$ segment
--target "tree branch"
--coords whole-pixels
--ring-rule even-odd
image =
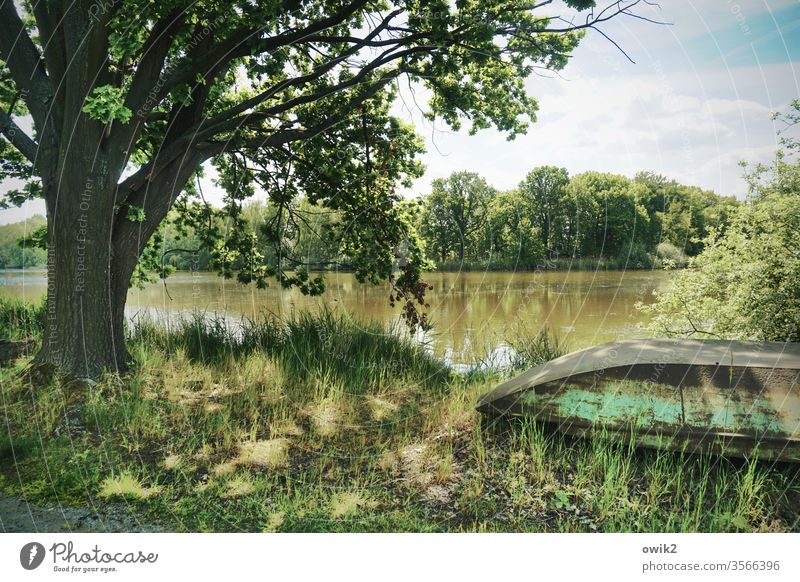
[[[330,71],[337,65],[363,48],[387,27],[391,20],[402,11],[398,10],[388,15],[371,33],[362,39],[357,39],[357,44],[341,54],[320,65],[308,74],[284,80],[257,95],[238,104],[202,122],[205,127],[214,126],[219,123],[230,120],[234,116],[253,108],[274,96],[279,92],[288,88],[299,86],[317,79]],[[391,42],[400,46],[415,39],[407,38],[402,44],[398,39]]]
[[[0,5],[0,56],[8,65],[14,82],[38,127],[44,129],[50,103],[53,97],[52,87],[38,50],[27,33],[12,0],[1,0]]]
[[[387,57],[380,58],[361,70],[358,75],[347,81],[313,94],[302,96],[264,111],[220,122],[213,127],[200,130],[202,124],[192,127],[182,136],[176,139],[158,153],[158,162],[154,161],[142,168],[120,184],[120,190],[124,192],[136,189],[145,181],[151,180],[160,172],[160,168],[165,166],[195,144],[207,152],[207,158],[224,151],[226,145],[238,143],[234,140],[219,142],[210,141],[215,135],[235,129],[239,129],[302,104],[309,103],[362,83],[370,72],[391,61],[418,52],[433,48],[420,46],[408,49]],[[251,145],[259,139],[263,147],[280,145],[315,136],[346,119],[353,109],[372,97],[390,81],[398,77],[404,70],[399,68],[385,74],[360,96],[354,99],[347,105],[343,107],[344,112],[308,129],[289,129],[276,132],[264,138],[256,138],[242,142],[244,148],[260,147]],[[206,145],[201,145],[201,141],[207,141]]]
[[[170,48],[176,35],[183,23],[183,14],[176,10],[154,25],[142,51],[141,59],[134,73],[128,93],[125,100],[125,106],[134,111],[136,116],[135,120],[120,130],[119,140],[124,145],[133,142],[147,118],[141,108],[152,88],[160,76]]]
[[[249,138],[239,141],[233,139],[222,142],[211,142],[201,148],[209,151],[209,157],[221,153],[230,146],[242,149],[258,149],[264,147],[272,147],[282,145],[296,141],[310,139],[332,128],[345,120],[351,115],[357,113],[356,109],[365,102],[376,95],[383,87],[402,74],[403,70],[399,68],[384,75],[363,93],[352,99],[344,106],[340,112],[309,128],[303,129],[290,129],[276,132],[266,137]]]
[[[202,74],[210,68],[223,69],[234,59],[246,56],[255,56],[293,44],[310,35],[321,32],[344,22],[367,4],[369,0],[356,0],[339,9],[336,13],[314,22],[303,28],[283,33],[261,40],[253,39],[264,29],[260,28],[242,27],[233,32],[223,41],[210,48],[205,52],[188,58],[173,68],[177,73],[164,81],[154,100],[156,104],[162,101],[174,88],[183,84],[193,82],[198,73]],[[251,43],[258,42],[258,50],[253,50]]]
[[[56,24],[60,19],[60,15],[55,11],[61,6],[53,3],[48,8],[48,2],[41,0],[34,0],[33,5],[33,13],[36,21],[43,53],[46,60],[47,74],[51,79],[63,80],[66,73],[66,62],[67,53],[64,42],[63,30],[57,28]],[[59,119],[63,113],[63,104],[59,99],[59,85],[52,87],[54,95],[54,102],[58,104],[57,113]],[[57,120],[54,125],[58,126]]]
[[[8,114],[0,110],[0,133],[32,164],[36,163],[38,144],[17,126]]]

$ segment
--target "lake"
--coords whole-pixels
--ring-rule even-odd
[[[502,351],[503,339],[521,327],[535,331],[547,326],[565,341],[571,350],[607,341],[648,335],[640,326],[647,320],[635,307],[636,302],[651,303],[654,291],[666,286],[668,274],[662,271],[550,271],[546,272],[488,272],[428,273],[424,278],[434,286],[429,293],[429,316],[435,327],[425,337],[435,354],[456,363],[470,362],[498,348]],[[168,278],[165,285],[161,282],[129,291],[128,317],[176,318],[196,310],[223,315],[235,321],[241,316],[253,316],[267,311],[282,316],[298,310],[328,308],[353,313],[360,317],[391,322],[398,320],[398,309],[388,307],[388,286],[361,285],[348,273],[328,273],[326,277],[327,291],[322,297],[306,297],[296,290],[283,290],[276,283],[264,290],[223,279],[212,273],[180,272]],[[0,294],[35,299],[43,295],[46,288],[46,277],[43,271],[0,270]]]

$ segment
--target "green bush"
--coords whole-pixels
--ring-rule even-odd
[[[721,235],[713,233],[704,240],[704,251],[691,261],[689,268],[676,274],[670,289],[659,295],[653,305],[642,309],[653,314],[652,328],[656,333],[705,337],[799,342],[800,338],[800,200],[800,143],[785,136],[782,142],[787,149],[779,152],[771,165],[756,165],[745,177],[748,181],[750,193],[747,203],[738,207],[727,230]],[[791,112],[782,117],[788,128],[800,124],[800,100],[796,100]]]
[[[688,258],[681,248],[680,248],[667,241],[665,241],[658,244],[656,248],[656,256],[662,263],[669,266],[682,268],[688,266]]]
[[[622,249],[617,257],[617,263],[620,264],[620,268],[627,269],[652,269],[656,264],[655,257],[649,253],[643,245],[639,244],[636,244]]]

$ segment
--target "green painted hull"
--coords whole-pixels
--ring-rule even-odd
[[[742,342],[670,342],[666,340],[644,340],[640,342],[618,342],[570,354],[527,372],[482,397],[477,407],[482,413],[532,417],[551,423],[564,432],[583,435],[590,431],[599,431],[622,438],[631,438],[640,446],[792,462],[800,462],[800,351],[797,344],[757,344]]]

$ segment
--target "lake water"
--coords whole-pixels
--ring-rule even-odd
[[[503,345],[503,339],[522,327],[534,331],[548,327],[565,340],[571,350],[607,341],[648,335],[641,327],[646,318],[634,307],[637,302],[650,303],[653,299],[653,292],[666,286],[668,274],[660,271],[559,271],[555,272],[494,272],[428,273],[424,278],[434,286],[429,293],[429,316],[435,327],[426,337],[436,354],[456,363],[470,362]],[[254,316],[267,311],[284,316],[294,311],[327,307],[352,313],[362,318],[391,322],[398,320],[398,310],[388,306],[388,286],[361,285],[348,273],[330,273],[326,275],[327,292],[321,297],[307,297],[295,290],[283,290],[277,284],[263,290],[223,279],[212,273],[183,273],[175,273],[165,281],[129,291],[128,316],[134,318],[145,315],[159,319],[179,317],[196,310],[223,315],[235,321],[242,316]],[[47,286],[44,271],[0,271],[0,294],[35,299],[43,295]]]

